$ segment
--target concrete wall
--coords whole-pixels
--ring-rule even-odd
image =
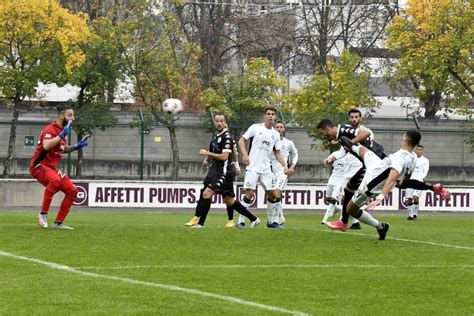
[[[90,140],[90,145],[84,149],[83,177],[90,179],[139,179],[140,137],[138,129],[128,127],[136,113],[116,111],[120,126],[104,131],[96,130]],[[430,159],[431,167],[428,180],[440,180],[447,183],[474,184],[474,155],[471,151],[471,145],[465,143],[465,137],[473,132],[466,121],[421,120],[422,142],[425,147],[425,156]],[[203,174],[200,169],[202,157],[198,155],[199,148],[207,148],[212,134],[203,127],[203,118],[196,114],[184,113],[180,118],[177,133],[180,156],[180,180],[202,180]],[[292,180],[296,182],[309,182],[314,183],[326,181],[329,176],[329,170],[322,165],[322,160],[329,154],[311,146],[317,143],[308,136],[304,129],[288,127],[287,137],[293,140],[299,150],[300,158],[296,174]],[[34,150],[23,146],[24,136],[33,134],[36,143],[41,130],[47,122],[54,120],[57,113],[53,110],[39,110],[23,113],[20,118],[12,177],[29,178],[28,164]],[[163,127],[153,128],[145,138],[145,161],[144,178],[150,180],[165,180],[170,178],[171,158],[171,146],[167,129]],[[404,130],[415,127],[412,119],[373,119],[367,124],[375,132],[377,141],[383,144],[387,153],[397,151]],[[5,156],[8,144],[10,112],[3,110],[0,114],[0,152]],[[60,167],[65,171],[67,160],[65,156]],[[71,162],[74,170],[76,156],[73,152]],[[0,173],[3,172],[3,164],[0,164]],[[73,134],[73,144],[77,140]],[[156,138],[161,138],[161,142],[156,142]]]

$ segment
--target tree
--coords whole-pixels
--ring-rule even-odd
[[[123,55],[126,74],[131,78],[134,84],[134,91],[139,102],[153,117],[156,123],[166,126],[170,134],[173,159],[171,179],[177,181],[179,169],[179,153],[176,135],[176,122],[180,117],[164,113],[161,109],[162,100],[173,97],[183,100],[188,107],[196,106],[201,84],[197,75],[197,61],[200,52],[196,44],[188,41],[180,29],[176,17],[164,8],[160,1],[134,0],[127,2],[127,7],[124,11],[128,16],[124,21],[118,22],[114,32],[117,47]]]
[[[123,63],[120,51],[116,48],[113,32],[113,25],[117,18],[114,14],[116,13],[110,3],[102,3],[96,0],[79,0],[75,1],[61,1],[74,12],[85,12],[89,18],[88,23],[93,33],[89,40],[80,46],[85,56],[85,62],[71,74],[69,78],[70,83],[80,88],[74,107],[77,119],[74,125],[78,140],[86,134],[91,134],[96,127],[102,130],[115,126],[117,120],[111,112],[118,80],[123,79],[122,71]],[[83,152],[81,147],[77,154],[76,178],[82,178]]]
[[[330,118],[336,123],[346,120],[346,114],[349,109],[357,107],[364,107],[370,110],[377,106],[377,102],[368,92],[368,86],[370,75],[370,70],[367,66],[357,71],[361,58],[347,51],[343,51],[340,59],[332,58],[328,59],[327,66],[325,70],[319,70],[313,75],[308,78],[303,89],[293,92],[290,98],[290,102],[289,109],[294,117],[295,121],[307,128],[308,134],[314,139],[319,139],[319,132],[317,128],[318,122],[324,118]]]
[[[419,99],[425,108],[425,117],[434,117],[437,111],[441,109],[443,100],[448,110],[456,111],[462,114],[472,114],[471,110],[474,86],[473,80],[474,65],[472,54],[474,47],[474,30],[471,25],[474,18],[474,10],[470,1],[434,0],[419,1],[409,0],[407,8],[401,15],[394,18],[392,24],[386,29],[389,35],[386,43],[389,48],[398,54],[399,58],[389,76],[392,81],[399,84],[408,81],[412,83],[415,89],[415,97]]]
[[[83,16],[71,14],[60,6],[57,1],[47,0],[30,1],[24,0],[4,0],[0,8],[0,89],[4,97],[13,101],[13,114],[7,156],[4,163],[4,176],[10,175],[11,163],[15,148],[17,122],[19,117],[19,108],[25,98],[36,96],[36,88],[40,82],[47,83],[53,82],[60,85],[65,83],[65,73],[69,73],[82,64],[85,57],[78,46],[89,38],[90,32]]]
[[[228,74],[222,77],[214,77],[210,87],[203,92],[202,102],[206,105],[213,111],[221,113],[225,115],[230,128],[234,130],[234,137],[239,139],[242,129],[247,127],[256,122],[256,118],[262,117],[264,109],[269,106],[275,106],[281,99],[281,91],[285,84],[284,78],[278,77],[274,69],[268,60],[263,58],[250,59],[249,63],[240,74]]]
[[[306,60],[310,70],[325,70],[328,56],[338,55],[345,49],[356,49],[362,56],[377,44],[384,35],[383,30],[397,12],[398,8],[398,0],[370,0],[364,1],[342,0],[338,1],[330,0],[323,0],[316,4],[309,5],[295,11],[297,18],[301,21],[300,26],[296,29],[294,58]]]
[[[233,17],[231,6],[219,4],[206,5],[196,4],[187,4],[183,5],[179,3],[169,8],[175,11],[180,24],[181,29],[189,40],[193,42],[198,43],[202,53],[200,55],[198,60],[200,67],[199,73],[204,87],[208,87],[212,78],[221,75],[229,61],[229,52],[234,45],[231,41],[233,30],[228,24],[232,23]]]

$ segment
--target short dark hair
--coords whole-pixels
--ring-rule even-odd
[[[420,144],[419,144],[415,147],[418,147],[424,149],[424,146]]]
[[[275,107],[271,106],[270,106],[266,108],[265,108],[264,112],[266,115],[267,111],[271,110],[272,111],[276,114],[277,114],[277,109]]]
[[[419,143],[421,139],[421,135],[419,131],[415,129],[409,129],[411,130],[407,130],[405,134],[408,140],[408,143],[414,147]]]
[[[360,117],[361,116],[362,118],[362,114],[361,111],[355,108],[350,109],[347,113],[347,117],[348,116],[352,113],[358,113]]]
[[[285,123],[281,120],[277,119],[279,120],[276,120],[275,124],[283,124],[285,127]]]
[[[73,108],[69,105],[58,105],[56,108],[57,112],[58,110],[58,115],[63,114],[68,110],[72,110]]]
[[[324,129],[329,127],[330,128],[334,127],[334,125],[330,119],[324,118],[326,119],[322,119],[317,126],[317,129]]]

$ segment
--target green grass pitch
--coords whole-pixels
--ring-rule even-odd
[[[365,224],[360,232],[331,232],[320,224],[321,214],[288,214],[286,229],[267,229],[263,224],[255,229],[224,228],[225,215],[211,211],[205,229],[188,229],[183,224],[192,217],[190,213],[102,212],[85,212],[73,210],[66,222],[77,230],[67,231],[39,228],[35,212],[0,212],[0,315],[24,314],[67,315],[93,314],[100,315],[132,314],[149,315],[273,315],[288,314],[335,315],[474,315],[474,217],[470,215],[423,215],[415,222],[407,221],[403,215],[377,215],[381,219],[391,223],[387,241],[378,241],[376,231]]]

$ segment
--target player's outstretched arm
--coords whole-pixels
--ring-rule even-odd
[[[392,167],[388,177],[385,182],[380,194],[371,202],[368,205],[367,210],[371,210],[375,208],[377,206],[381,204],[384,199],[393,188],[396,184],[399,173],[396,169],[393,168]]]

